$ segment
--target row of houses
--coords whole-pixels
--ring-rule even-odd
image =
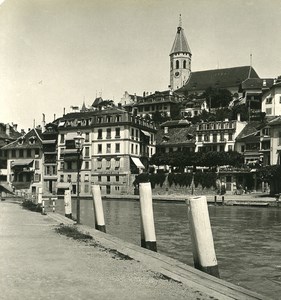
[[[78,187],[80,195],[85,196],[90,195],[90,183],[100,184],[103,193],[108,194],[112,193],[119,194],[129,193],[132,188],[135,175],[147,168],[149,159],[155,152],[156,146],[156,128],[152,122],[132,115],[125,110],[117,107],[108,107],[104,109],[91,109],[67,114],[51,123],[34,128],[27,133],[21,136],[1,149],[7,160],[7,182],[14,191],[36,194],[42,187],[45,194],[64,193],[64,189],[70,189],[75,196],[78,192]],[[75,141],[77,137],[83,140],[83,145],[81,149],[76,148]]]

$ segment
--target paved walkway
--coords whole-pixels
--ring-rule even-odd
[[[3,200],[0,205],[0,299],[10,300],[17,299],[105,299],[205,299],[263,299],[263,297],[226,283],[221,280],[214,278],[176,261],[161,255],[121,241],[111,236],[83,226],[78,227],[83,231],[88,230],[95,240],[91,242],[80,242],[58,235],[55,231],[55,227],[62,223],[72,223],[72,221],[56,214],[43,215],[23,209],[18,204]],[[108,249],[116,249],[122,253],[128,254],[134,260],[120,260],[114,251]],[[176,280],[166,280],[168,276]],[[96,247],[97,243],[104,246]]]

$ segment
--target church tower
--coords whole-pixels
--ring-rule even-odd
[[[177,27],[177,31],[176,35],[170,54],[170,87],[172,90],[176,90],[180,88],[185,84],[189,77],[191,72],[191,58],[192,54],[190,49],[182,27],[181,20],[181,16],[180,14],[179,26]]]

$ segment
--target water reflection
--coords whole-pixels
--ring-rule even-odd
[[[280,236],[281,228],[281,209],[275,208],[266,208],[218,206],[209,206],[209,210],[221,278],[271,297],[275,299],[280,299],[281,285]],[[193,265],[193,261],[189,228],[187,217],[187,209],[185,203],[164,203],[158,202],[153,204],[158,251],[163,254],[172,257],[189,265]],[[105,200],[103,203],[105,216],[106,228],[107,232],[131,243],[140,245],[140,210],[138,201],[123,201]],[[89,200],[81,200],[81,223],[94,227],[93,203]],[[58,210],[63,213],[63,201],[59,201]],[[72,206],[75,210],[75,201]]]

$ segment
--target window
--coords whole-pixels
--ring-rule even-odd
[[[101,182],[102,180],[102,178],[99,174],[98,176],[98,181]]]
[[[266,115],[271,115],[272,113],[272,109],[270,108],[266,108]]]
[[[232,141],[233,139],[232,133],[229,133],[228,136],[229,141]]]
[[[11,154],[12,158],[16,158],[16,150],[14,149],[13,148]]]
[[[136,143],[135,148],[135,153],[138,154],[138,145]]]
[[[133,155],[134,151],[134,146],[135,145],[131,144],[131,152]]]
[[[179,69],[179,62],[180,61],[176,60],[176,69]]]
[[[279,103],[281,103],[281,96],[279,96]]]
[[[86,134],[85,132],[85,142],[89,142],[90,136],[91,135],[87,132]]]
[[[60,182],[64,182],[64,175],[60,175]]]
[[[107,176],[107,182],[110,182],[110,176]]]
[[[186,60],[184,60],[183,63],[183,68],[186,69]]]
[[[102,167],[102,160],[100,157],[97,161],[97,169],[101,169]]]
[[[89,182],[89,174],[85,174],[84,179],[85,182]]]
[[[19,157],[22,158],[24,157],[24,153],[23,149],[19,149]]]
[[[116,122],[120,122],[121,118],[120,114],[119,116],[118,114],[116,117]]]
[[[116,182],[119,182],[119,176],[117,174],[116,178]]]
[[[228,145],[228,151],[232,151],[233,150],[233,146],[232,145]]]
[[[34,180],[35,182],[39,182],[41,177],[40,174],[35,174],[34,176]]]
[[[106,169],[110,169],[111,165],[111,160],[112,159],[108,158],[106,160]]]
[[[98,139],[102,139],[102,129],[98,129]]]
[[[39,161],[37,160],[35,160],[35,169],[38,170],[39,168]]]
[[[219,150],[220,152],[224,152],[224,146],[222,145],[220,145]]]
[[[281,145],[281,132],[279,132],[279,137],[278,142],[279,140],[278,145]]]
[[[30,158],[31,156],[31,149],[27,149],[27,157]]]
[[[102,153],[102,144],[98,144],[98,153]]]
[[[220,133],[220,141],[224,141],[224,133]]]
[[[131,129],[131,138],[134,139],[134,129]]]
[[[116,128],[115,131],[115,135],[116,133],[115,138],[120,138],[120,128]]]
[[[106,139],[111,139],[111,128],[107,128],[106,131],[107,135],[106,133]]]
[[[120,143],[116,143],[115,146],[115,153],[120,153]]]
[[[89,162],[87,161],[85,161],[85,169],[89,169]]]
[[[60,143],[64,143],[65,139],[65,138],[64,134],[61,134],[60,137]]]
[[[90,148],[89,147],[85,147],[85,157],[90,157]]]
[[[217,134],[213,134],[213,142],[216,143],[217,141]]]
[[[102,117],[98,117],[98,119],[97,117],[98,123],[102,123],[102,119],[103,121]]]
[[[204,136],[204,140],[205,142],[209,142],[209,135],[205,134]]]
[[[84,192],[87,193],[89,192],[89,186],[90,185],[86,184],[84,186]]]
[[[111,153],[111,144],[106,144],[106,153]]]
[[[111,121],[111,116],[107,116],[106,119],[106,120],[109,124]]]
[[[71,182],[71,174],[68,174],[67,177],[67,181],[70,182]]]
[[[266,104],[272,104],[272,97],[268,97],[267,99],[266,97]]]
[[[115,169],[119,169],[120,167],[120,158],[115,158]]]

